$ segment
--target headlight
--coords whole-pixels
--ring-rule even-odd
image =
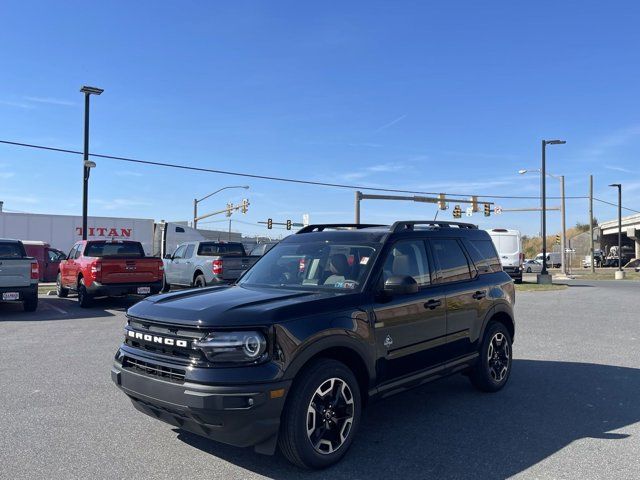
[[[267,348],[266,340],[263,334],[257,331],[242,331],[238,332],[216,332],[209,335],[202,340],[193,343],[194,347],[201,350],[209,361],[218,363],[250,363],[258,361],[263,358]]]

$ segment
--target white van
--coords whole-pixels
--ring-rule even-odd
[[[520,231],[500,228],[486,230],[491,237],[498,253],[504,270],[513,278],[516,283],[522,283],[522,276],[524,259],[524,255],[522,247],[522,240]]]

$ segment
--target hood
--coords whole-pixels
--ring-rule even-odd
[[[251,287],[235,285],[181,291],[149,297],[128,309],[128,315],[146,320],[197,327],[220,326],[230,327],[237,326],[267,325],[317,313],[321,311],[334,311],[358,304],[359,293],[305,291],[263,287]]]

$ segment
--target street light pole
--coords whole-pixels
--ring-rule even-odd
[[[542,243],[543,263],[541,272],[538,276],[538,283],[550,283],[551,279],[546,266],[546,186],[546,145],[566,144],[566,141],[558,140],[542,140],[542,156],[541,175],[542,179],[541,188],[542,227]]]
[[[242,186],[229,186],[223,187],[205,196],[200,199],[194,199],[194,209],[193,224],[193,228],[197,228],[198,216],[197,211],[198,213],[198,203],[199,203],[218,193],[223,190],[236,188],[249,189],[250,187],[246,185]]]
[[[80,91],[85,94],[84,125],[84,141],[83,164],[83,191],[82,214],[82,239],[87,241],[88,221],[88,184],[91,168],[95,167],[95,163],[89,162],[89,124],[90,94],[99,95],[105,90],[94,87],[83,86]]]
[[[566,247],[566,226],[565,193],[565,188],[564,175],[560,175],[561,197],[561,253],[562,251],[561,260],[561,271],[562,275],[567,276]]]
[[[615,279],[624,279],[624,272],[622,268],[621,236],[622,236],[622,184],[610,184],[609,187],[614,187],[618,189],[618,268],[615,274]]]

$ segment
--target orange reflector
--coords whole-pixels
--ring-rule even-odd
[[[285,390],[284,388],[280,389],[270,391],[270,398],[273,399],[280,398],[284,396]]]

